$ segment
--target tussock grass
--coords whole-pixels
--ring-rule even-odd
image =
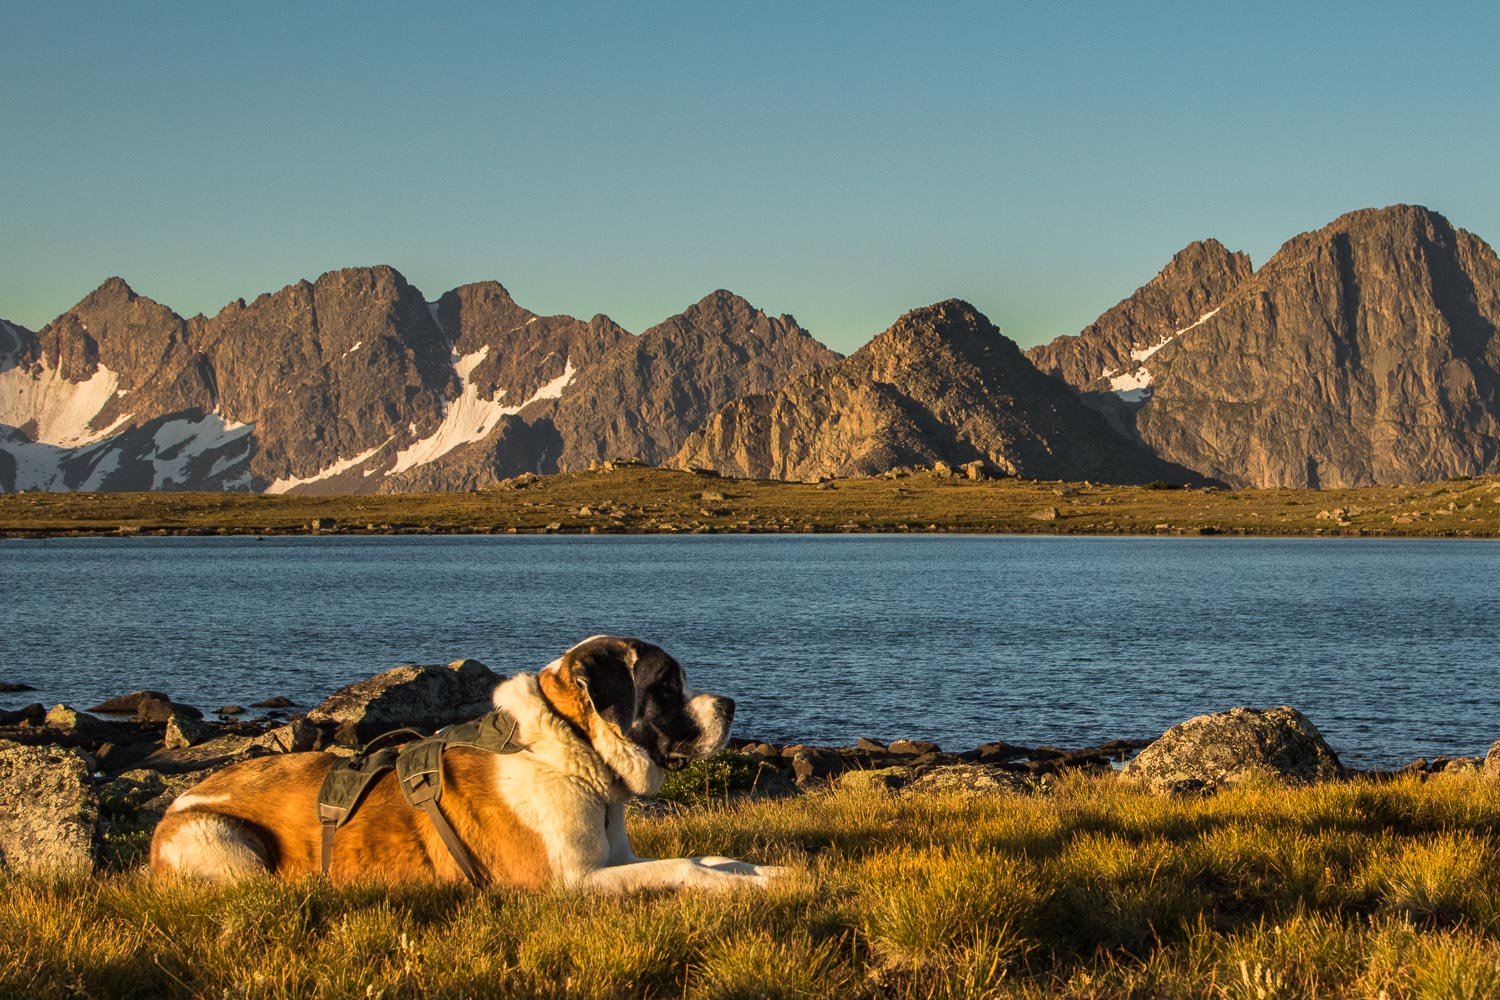
[[[1104,778],[1058,780],[1046,795],[981,798],[935,795],[893,798],[874,791],[836,791],[777,801],[718,803],[664,817],[632,819],[635,846],[642,855],[728,853],[791,866],[795,874],[769,891],[724,896],[660,893],[613,899],[558,892],[471,891],[465,888],[334,888],[319,881],[252,883],[227,887],[153,883],[137,872],[64,879],[6,877],[0,884],[0,995],[338,997],[342,996],[1076,998],[1494,998],[1500,986],[1500,792],[1475,778],[1237,789],[1208,798],[1161,799]]]

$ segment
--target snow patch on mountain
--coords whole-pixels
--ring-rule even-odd
[[[37,490],[60,492],[69,489],[63,479],[63,465],[75,452],[54,445],[32,442],[19,437],[18,439],[0,444],[0,451],[10,455],[14,462],[14,480],[9,487],[12,491]]]
[[[1201,315],[1192,323],[1177,330],[1153,346],[1132,349],[1129,354],[1136,364],[1123,374],[1117,369],[1106,369],[1102,376],[1109,380],[1112,390],[1124,401],[1134,403],[1142,402],[1151,395],[1151,373],[1142,364],[1180,336],[1194,329],[1216,315],[1220,309],[1216,308]]]
[[[1109,379],[1111,388],[1123,401],[1135,403],[1142,402],[1150,396],[1151,375],[1148,369],[1143,366],[1133,371],[1115,376]]]
[[[1216,308],[1203,314],[1189,326],[1180,329],[1175,332],[1173,336],[1176,337],[1188,332],[1207,321],[1219,312],[1220,308]]]
[[[294,488],[327,479],[357,467],[368,461],[389,444],[392,439],[388,439],[375,447],[351,457],[337,462],[307,477],[289,477],[276,479],[265,488],[264,492],[270,494],[279,494],[287,492]],[[373,470],[365,470],[365,476],[370,475]]]
[[[130,414],[121,417],[105,428],[93,429],[91,423],[117,392],[119,377],[100,363],[88,380],[73,383],[62,376],[59,370],[48,366],[44,356],[39,375],[19,366],[0,371],[0,423],[18,428],[32,424],[36,429],[31,436],[35,442],[71,448],[87,445],[109,436],[129,420]]]
[[[178,417],[164,422],[148,435],[138,427],[87,445],[69,447],[43,441],[31,441],[13,431],[9,440],[0,440],[0,451],[9,454],[15,462],[14,480],[0,488],[61,492],[70,490],[91,491],[105,489],[107,480],[127,463],[131,469],[143,467],[150,472],[152,490],[205,483],[211,488],[214,480],[246,462],[254,447],[248,438],[253,426],[226,420],[217,411],[197,418]],[[207,474],[193,475],[193,465],[206,463],[218,451]],[[248,484],[222,483],[221,489],[248,488]]]
[[[226,448],[248,435],[254,426],[225,420],[218,412],[214,411],[197,420],[182,418],[165,421],[153,434],[154,453],[149,457],[154,469],[152,490],[159,490],[171,485],[184,486],[189,480],[189,465],[211,452]],[[221,472],[248,458],[250,450],[247,444],[241,455],[226,465],[222,455],[215,465]]]
[[[1133,360],[1140,362],[1144,362],[1165,346],[1172,342],[1176,335],[1175,334],[1166,338],[1155,345],[1147,348],[1139,349],[1132,349],[1130,353]]]
[[[442,422],[432,433],[398,452],[395,463],[388,473],[393,475],[435,461],[461,445],[481,440],[488,436],[505,416],[517,414],[527,405],[541,399],[558,398],[576,375],[576,370],[570,360],[566,361],[564,373],[539,388],[527,399],[518,405],[508,406],[502,402],[506,392],[503,388],[492,398],[486,399],[479,396],[479,388],[469,377],[489,353],[488,344],[472,354],[453,357],[454,370],[461,382],[460,396],[446,403]]]

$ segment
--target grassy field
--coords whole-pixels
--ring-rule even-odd
[[[0,995],[319,997],[351,996],[1244,998],[1492,998],[1500,995],[1500,794],[1475,777],[1235,790],[1209,798],[1159,799],[1106,778],[1074,778],[1027,796],[893,798],[874,792],[837,791],[631,819],[637,851],[657,855],[721,852],[794,866],[796,873],[777,889],[740,895],[650,894],[620,899],[453,888],[332,888],[319,882],[249,884],[228,888],[153,884],[135,872],[61,880],[7,879],[0,889]]]
[[[199,533],[272,534],[320,532],[607,533],[748,532],[976,532],[992,533],[1323,535],[1500,537],[1500,478],[1461,479],[1437,484],[1345,490],[1220,490],[1129,487],[1003,479],[976,482],[921,473],[897,479],[857,479],[818,484],[747,481],[628,466],[611,471],[572,473],[538,479],[520,487],[447,494],[288,496],[212,493],[93,494],[0,494],[0,535]]]

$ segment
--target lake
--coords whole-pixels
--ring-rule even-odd
[[[5,709],[36,700],[87,706],[111,695],[150,686],[205,709],[283,694],[308,707],[338,687],[399,663],[478,658],[501,674],[540,668],[577,640],[598,632],[632,634],[659,643],[684,662],[692,685],[737,699],[737,736],[843,745],[861,736],[930,738],[953,750],[992,740],[1080,747],[1113,738],[1152,736],[1189,716],[1239,705],[1293,704],[1307,714],[1350,765],[1389,767],[1421,756],[1482,754],[1500,734],[1500,543],[1474,541],[802,535],[770,536],[99,538],[0,541],[0,581],[7,613],[0,626],[0,680],[32,683],[38,692],[0,697]]]

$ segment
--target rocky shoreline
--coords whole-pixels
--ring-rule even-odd
[[[219,769],[250,756],[318,750],[347,756],[379,734],[405,726],[427,731],[484,714],[499,676],[474,659],[442,665],[403,665],[341,689],[308,711],[287,714],[296,707],[283,698],[257,703],[266,717],[245,720],[241,706],[221,706],[215,720],[159,691],[132,691],[84,711],[65,705],[0,711],[0,870],[127,868],[139,862],[156,823],[175,797]],[[832,786],[908,794],[936,791],[970,794],[1044,793],[1053,779],[1070,774],[1118,774],[1162,794],[1204,794],[1245,782],[1357,780],[1467,775],[1500,782],[1500,739],[1485,757],[1419,759],[1395,771],[1353,771],[1343,766],[1311,721],[1286,706],[1266,709],[1240,708],[1187,720],[1153,740],[1125,739],[1072,749],[993,742],[956,752],[917,738],[886,743],[862,738],[853,746],[829,747],[735,739],[720,757],[670,776],[659,797],[639,804],[651,813],[739,795],[791,795]],[[26,690],[26,685],[4,684],[10,693]]]

